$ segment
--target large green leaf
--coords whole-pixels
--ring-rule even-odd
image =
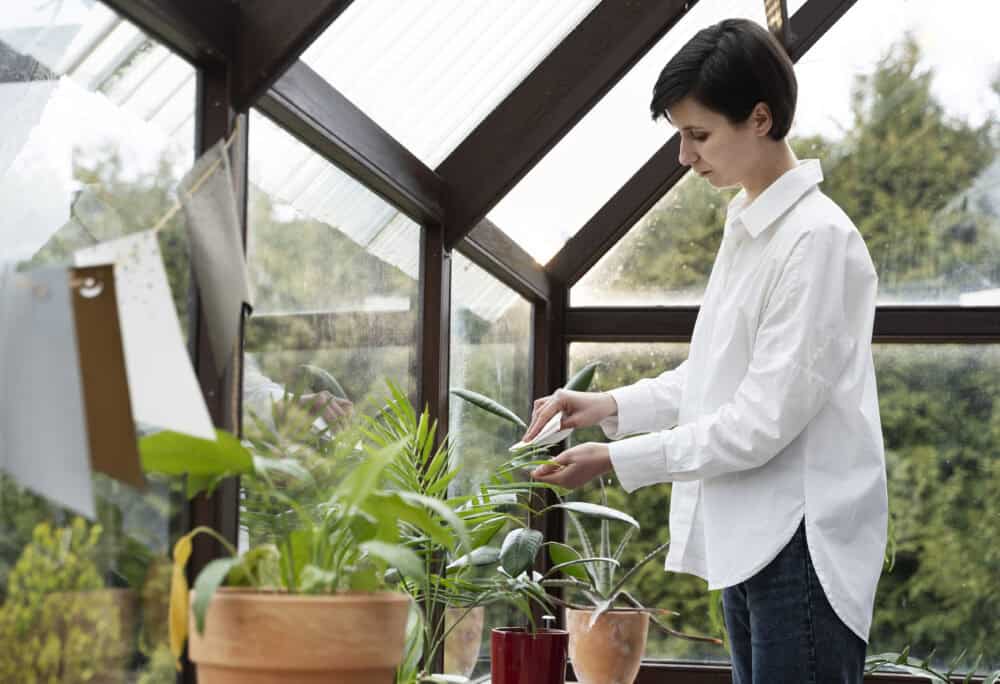
[[[368,514],[380,519],[391,518],[395,524],[400,521],[408,523],[442,546],[449,548],[454,545],[455,535],[450,534],[447,528],[443,526],[431,516],[426,507],[407,501],[398,493],[378,493],[365,502],[364,509]]]
[[[602,505],[585,502],[574,501],[555,504],[549,508],[560,508],[583,515],[609,520],[623,522],[637,529],[641,526],[636,519],[624,512]]]
[[[377,489],[383,471],[395,460],[406,445],[404,441],[397,441],[383,448],[369,452],[364,461],[357,465],[341,483],[337,491],[337,497],[348,507],[356,506],[374,493]]]
[[[138,442],[143,467],[146,472],[170,475],[191,474],[206,483],[212,478],[253,473],[253,461],[250,453],[237,438],[225,431],[217,430],[215,442],[172,431],[163,431],[142,437]]]
[[[452,388],[451,392],[466,401],[488,412],[498,416],[523,428],[527,429],[527,424],[511,410],[490,398],[478,393],[469,390],[458,388]]]
[[[215,593],[234,565],[238,563],[239,559],[230,557],[213,560],[204,567],[197,577],[194,587],[194,595],[193,608],[198,632],[203,634],[206,614],[211,600]]]
[[[500,560],[500,548],[489,546],[485,546],[474,549],[473,551],[458,558],[447,565],[447,570],[457,569],[469,566],[476,567],[494,565]]]
[[[572,377],[565,386],[565,389],[579,391],[588,391],[591,387],[596,370],[601,364],[600,360],[590,363],[585,366]]]
[[[415,580],[422,581],[425,576],[424,567],[418,555],[411,550],[403,546],[395,544],[389,544],[375,540],[371,540],[360,545],[361,550],[382,560],[403,574]]]
[[[501,546],[500,558],[501,566],[511,577],[516,577],[532,567],[536,554],[542,543],[543,539],[542,533],[532,529],[519,528],[508,533]]]

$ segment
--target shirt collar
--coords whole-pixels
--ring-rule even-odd
[[[755,238],[789,209],[807,192],[823,180],[821,165],[818,159],[801,160],[796,167],[784,173],[769,186],[751,203],[747,204],[745,190],[741,190],[729,204],[726,229],[730,229],[740,223],[751,238]]]

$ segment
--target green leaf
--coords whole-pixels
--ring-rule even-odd
[[[500,417],[521,427],[527,429],[527,424],[511,410],[490,398],[475,392],[469,390],[458,388],[454,388],[450,391],[457,396],[479,408]]]
[[[574,501],[555,504],[549,508],[561,508],[576,513],[602,519],[624,522],[637,529],[640,527],[638,521],[631,516],[621,511],[605,506],[584,502]]]
[[[316,565],[310,563],[304,566],[301,571],[297,585],[297,592],[304,594],[325,594],[335,592],[338,582],[338,577],[337,573],[331,570],[326,570]]]
[[[512,531],[506,536],[502,544],[500,554],[501,567],[511,576],[516,577],[532,567],[536,554],[542,543],[543,537],[541,532],[531,529],[520,528]]]
[[[467,528],[464,522],[452,509],[439,499],[411,492],[397,492],[401,498],[409,503],[422,505],[430,509],[446,521],[458,537],[463,547],[470,550],[472,547]],[[430,529],[422,530],[429,535],[433,534]]]
[[[590,578],[584,568],[577,565],[566,565],[566,564],[583,558],[576,550],[569,546],[558,542],[549,542],[548,547],[549,557],[554,565],[563,567],[560,568],[565,575],[578,579],[585,582],[589,582]]]
[[[361,550],[381,560],[400,571],[400,573],[421,582],[425,576],[422,560],[413,551],[403,546],[395,544],[389,544],[375,540],[371,540],[360,545]]]
[[[397,441],[383,448],[372,452],[344,478],[337,490],[337,497],[341,499],[348,508],[356,506],[373,494],[376,490],[381,476],[386,467],[396,459],[405,446],[405,442]]]
[[[299,367],[306,375],[308,379],[308,386],[312,392],[328,391],[335,396],[342,399],[347,399],[347,394],[334,376],[326,370],[316,366],[308,364],[303,364]]]
[[[447,570],[457,569],[469,566],[473,567],[488,566],[495,565],[500,559],[500,550],[496,547],[484,546],[475,549],[471,552],[456,559],[447,565]]]
[[[187,474],[204,477],[222,477],[253,473],[253,461],[249,452],[236,437],[223,430],[216,430],[216,441],[207,440],[171,431],[162,431],[139,439],[139,449],[143,467],[146,472],[173,475]],[[207,480],[199,479],[203,484]]]
[[[449,548],[454,544],[454,536],[449,534],[448,530],[432,517],[424,506],[404,500],[400,493],[379,493],[368,500],[365,504],[365,512],[381,520],[389,517],[394,525],[400,521],[408,523],[442,546]]]
[[[206,614],[212,597],[239,559],[235,558],[223,558],[214,560],[207,564],[199,574],[194,586],[194,597],[193,608],[198,632],[203,634]]]
[[[565,389],[577,391],[588,391],[591,387],[596,370],[601,364],[600,360],[590,363],[585,366],[572,377],[565,386]]]
[[[187,497],[191,499],[203,492],[207,495],[211,495],[215,489],[225,478],[224,476],[202,475],[198,475],[188,474],[185,479],[185,489]]]

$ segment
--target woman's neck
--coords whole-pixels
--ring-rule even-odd
[[[787,142],[783,140],[774,145],[771,153],[762,155],[760,163],[756,165],[754,176],[740,183],[746,192],[748,203],[752,202],[783,174],[797,166],[798,161]]]

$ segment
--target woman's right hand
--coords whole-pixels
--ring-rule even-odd
[[[559,389],[552,395],[538,399],[533,403],[532,419],[522,440],[526,442],[534,438],[552,417],[561,411],[563,414],[560,429],[574,429],[592,426],[607,418],[617,414],[617,404],[612,396],[605,392],[583,392],[563,389]]]

